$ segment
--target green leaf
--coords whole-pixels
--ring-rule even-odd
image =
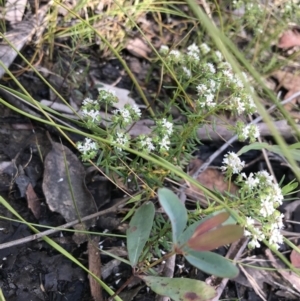
[[[296,143],[295,143],[288,146],[289,149],[297,149],[298,148],[299,150],[300,146],[300,142]]]
[[[296,182],[290,182],[290,183],[281,188],[283,196],[284,195],[286,195],[293,191],[298,187],[298,183]]]
[[[172,228],[173,242],[176,246],[180,236],[183,232],[186,226],[188,217],[186,208],[185,207],[181,202],[177,196],[170,190],[165,188],[161,188],[159,189],[158,190],[158,195],[159,201],[169,218],[171,222]]]
[[[198,235],[197,229],[193,236],[189,240],[187,244],[189,248],[198,251],[208,251],[233,242],[236,241],[242,237],[244,232],[243,228],[237,225],[226,225]],[[199,226],[200,228],[203,224]]]
[[[264,148],[268,148],[269,146],[269,144],[264,142],[260,143],[261,142],[255,142],[253,143],[252,143],[243,147],[238,151],[237,155],[239,156],[251,150],[260,150]]]
[[[184,256],[190,264],[203,271],[208,274],[211,274],[219,277],[226,278],[233,278],[237,276],[239,271],[237,267],[228,260],[221,256],[215,253],[206,251],[204,252],[199,252],[186,248],[183,250],[186,252]]]
[[[149,203],[143,205],[137,209],[130,222],[129,227],[126,233],[127,237],[127,244],[129,260],[134,268],[135,267],[146,243],[149,238],[151,231],[153,223],[154,218],[155,210],[153,203],[149,202]]]
[[[268,147],[268,150],[272,152],[276,153],[285,157],[284,152],[283,152],[281,147],[277,145],[272,145]],[[299,149],[289,149],[288,151],[291,156],[292,156],[294,160],[299,161],[300,161],[300,154]]]
[[[139,276],[154,292],[160,295],[166,296],[170,298],[175,301],[201,301],[210,300],[216,296],[216,292],[212,287],[201,281],[191,279],[183,278],[168,278],[164,277],[144,276]]]

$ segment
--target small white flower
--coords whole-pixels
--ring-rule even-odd
[[[207,94],[205,94],[206,102],[207,103],[205,103],[207,107],[215,107],[216,105],[216,103],[214,101],[214,95],[211,93]]]
[[[190,59],[190,60],[198,62],[200,61],[200,57],[198,53],[194,52],[188,52],[187,54]]]
[[[208,91],[208,87],[207,86],[203,84],[199,84],[196,88],[196,89],[199,95],[200,94],[201,94],[207,91]]]
[[[274,229],[272,232],[270,237],[269,238],[269,242],[270,244],[275,246],[278,250],[279,247],[279,244],[282,244],[283,242],[283,238],[282,234],[281,234],[279,229]]]
[[[120,110],[120,113],[122,117],[123,117],[125,121],[128,120],[130,120],[131,116],[129,110],[124,108]]]
[[[245,104],[246,110],[250,112],[257,112],[257,108],[253,99],[250,95],[247,95],[244,100]]]
[[[252,240],[248,243],[249,248],[255,248],[255,247],[259,248],[260,246],[259,240],[260,241],[262,241],[265,237],[263,233],[262,233],[260,229],[256,228],[251,228],[251,232],[250,235],[246,235],[251,237],[252,235]]]
[[[215,82],[212,78],[209,82],[210,88],[212,91],[215,91],[216,87],[217,89],[217,85],[216,80]]]
[[[171,50],[169,53],[169,57],[170,57],[176,61],[179,62],[181,59],[181,55],[180,51],[176,50]]]
[[[230,152],[224,156],[223,162],[224,166],[221,167],[222,172],[223,171],[230,170],[233,174],[237,174],[241,172],[241,171],[245,165],[245,162],[240,160],[240,159],[237,154],[234,153],[234,152]]]
[[[216,71],[216,70],[213,64],[211,63],[207,63],[206,66],[210,73],[214,74]]]
[[[266,186],[272,186],[273,184],[273,176],[268,173],[268,172],[264,170],[262,171],[257,172],[256,176],[260,179],[260,183],[265,185]]]
[[[243,112],[244,114],[245,109],[245,105],[243,101],[239,97],[235,97],[231,99],[231,101],[230,108],[236,111],[240,116]]]
[[[101,117],[100,112],[92,109],[92,110],[83,109],[82,112],[85,117],[89,119],[93,122],[95,122],[95,123],[100,121]]]
[[[231,71],[226,69],[227,70],[223,70],[222,72],[223,76],[227,78],[227,80],[231,82],[233,79],[233,75]]]
[[[282,190],[281,189],[278,185],[279,184],[273,183],[272,186],[272,197],[273,201],[279,205],[281,205],[284,198],[282,194]]]
[[[168,119],[163,118],[161,122],[161,124],[165,129],[166,133],[169,135],[171,135],[173,131],[173,124],[170,122],[166,120]]]
[[[168,136],[164,136],[161,140],[159,144],[160,144],[160,151],[169,150],[170,141]]]
[[[254,219],[248,216],[247,218],[246,216],[246,225],[247,227],[252,226],[254,225],[255,221]]]
[[[280,214],[275,218],[275,222],[273,223],[271,228],[274,230],[274,229],[278,229],[280,230],[284,228],[284,226],[283,222],[284,214],[280,213],[282,214]],[[276,211],[277,212],[279,213],[280,212]]]
[[[271,196],[268,196],[261,199],[261,207],[260,211],[259,211],[262,216],[266,218],[267,217],[273,214],[275,210],[273,202],[270,197]]]
[[[98,103],[94,100],[90,98],[87,98],[83,100],[82,105],[94,105]]]
[[[127,145],[129,141],[128,134],[125,134],[121,132],[117,132],[116,134],[116,138],[114,143],[117,144],[121,145],[122,146],[127,146]],[[117,146],[116,149],[119,149],[117,150],[122,151],[122,147]]]
[[[159,52],[164,55],[166,55],[169,51],[169,47],[165,45],[161,45]]]
[[[245,185],[250,189],[252,189],[258,186],[259,184],[259,179],[255,177],[256,178],[252,177],[255,175],[252,173],[250,173],[248,177],[245,181]]]
[[[147,138],[141,141],[141,146],[149,152],[153,151],[155,148],[152,142],[152,139],[149,137],[147,137]]]
[[[139,117],[141,117],[141,111],[139,107],[135,104],[132,106],[132,109],[134,113],[135,114]]]
[[[79,151],[85,155],[90,152],[93,151],[97,151],[99,148],[96,142],[89,138],[85,138],[84,142],[78,142],[77,147]]]
[[[251,142],[254,142],[260,135],[259,129],[257,125],[251,124],[253,125],[248,125],[244,127],[241,134],[243,139],[245,140],[249,138]]]
[[[190,47],[189,45],[187,49],[189,52],[193,52],[199,54],[200,52],[199,48],[198,47],[194,42],[192,45],[191,43]]]
[[[210,52],[211,48],[205,43],[204,43],[200,45],[200,48],[202,52],[204,55]]]
[[[223,58],[222,53],[219,51],[215,51],[215,54],[219,62],[220,61],[221,62]]]
[[[259,248],[261,246],[258,240],[256,239],[252,239],[248,244],[248,246],[250,249]]]
[[[191,71],[191,70],[186,67],[187,66],[182,66],[182,68],[186,76],[186,77],[191,78],[191,74],[192,76]]]

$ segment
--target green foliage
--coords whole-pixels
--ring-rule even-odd
[[[164,188],[158,190],[159,202],[171,221],[173,237],[173,251],[165,256],[166,258],[174,254],[182,254],[191,264],[207,273],[222,277],[232,278],[238,274],[238,269],[231,262],[219,255],[212,252],[207,251],[232,242],[243,236],[243,229],[231,219],[230,224],[223,225],[228,221],[230,216],[227,212],[223,212],[209,216],[202,220],[194,223],[185,230],[188,218],[188,214],[185,207],[171,190]],[[142,276],[138,276],[145,281],[156,293],[165,295],[175,300],[188,300],[192,294],[196,298],[204,298],[198,300],[208,300],[214,296],[214,292],[211,287],[202,282],[190,279],[170,279],[158,277]],[[154,207],[152,203],[148,203],[143,205],[136,211],[131,220],[129,228],[127,232],[127,243],[129,258],[132,266],[135,267],[139,264],[139,258],[146,243],[150,236],[150,232],[154,217]]]
[[[163,277],[145,276],[139,276],[152,290],[158,294],[163,295],[170,297],[173,301],[184,301],[197,300],[201,301],[210,300],[216,296],[216,292],[212,287],[207,285],[203,282],[190,279],[179,278],[175,279],[167,278]]]
[[[138,262],[139,258],[148,239],[149,238],[153,222],[155,212],[153,203],[147,203],[143,205],[138,209],[137,209],[130,222],[129,227],[127,231],[127,243],[129,259],[132,266],[135,267]]]

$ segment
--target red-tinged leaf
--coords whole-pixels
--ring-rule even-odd
[[[198,237],[216,227],[220,225],[228,219],[230,215],[228,212],[221,212],[221,213],[208,219],[204,222],[199,225],[192,236],[192,238],[194,238]]]
[[[290,257],[291,262],[294,267],[296,268],[300,268],[300,253],[294,250],[292,250]],[[298,246],[298,249],[300,249],[300,246]]]
[[[187,242],[188,247],[194,250],[199,251],[209,251],[224,245],[229,244],[239,239],[243,236],[244,231],[242,227],[235,225],[227,225],[216,229],[212,230],[201,235],[202,236],[193,237]]]

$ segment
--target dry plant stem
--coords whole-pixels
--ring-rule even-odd
[[[129,198],[125,198],[118,203],[111,207],[107,209],[101,211],[82,218],[81,218],[80,222],[78,219],[71,222],[65,224],[57,228],[47,230],[47,231],[42,232],[26,237],[9,242],[1,244],[0,245],[0,249],[2,249],[14,246],[31,241],[35,240],[48,235],[53,234],[55,233],[71,227],[82,222],[110,213],[115,211],[119,209],[119,207],[125,204],[131,197]]]
[[[233,261],[237,261],[241,256],[247,246],[249,239],[247,238],[243,238],[239,240],[239,241],[232,244],[231,245],[227,254],[226,257],[232,259]],[[215,297],[210,301],[218,301],[221,295],[227,284],[229,279],[227,278],[223,278],[221,282],[216,289],[217,293],[216,297]]]
[[[233,143],[238,140],[238,136],[236,135],[230,139],[224,144],[205,161],[201,166],[192,176],[193,178],[197,178],[200,174],[206,170],[213,161]],[[281,102],[282,106],[283,105],[290,102],[297,97],[300,96],[300,91],[298,92],[297,92],[287,99]],[[256,124],[260,122],[263,119],[260,115],[249,124]],[[273,110],[277,108],[277,105],[274,105],[268,109],[266,113],[271,113]]]
[[[167,259],[165,265],[163,269],[162,276],[165,277],[169,278],[173,278],[175,266],[176,254],[175,254],[168,258]],[[156,299],[154,300],[159,301],[169,301],[171,300],[169,297],[157,295]]]
[[[100,240],[99,236],[94,236],[88,240],[88,255],[89,271],[91,272],[100,279],[101,277],[101,263],[100,252],[98,246],[98,244]],[[89,274],[89,279],[91,295],[92,296],[94,301],[104,301],[102,293],[102,288],[100,284],[92,277]]]
[[[249,282],[256,293],[256,294],[260,296],[261,300],[266,301],[268,301],[265,298],[264,293],[259,286],[256,281],[245,269],[241,264],[240,266],[239,266],[242,271]]]

